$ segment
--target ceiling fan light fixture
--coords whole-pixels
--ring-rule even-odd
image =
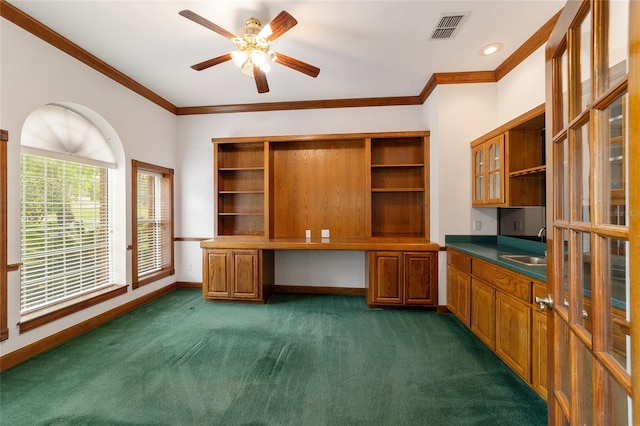
[[[235,51],[231,52],[231,57],[233,62],[236,66],[240,68],[244,65],[248,58],[247,54],[243,51]]]

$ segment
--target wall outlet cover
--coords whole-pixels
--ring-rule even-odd
[[[330,233],[328,229],[322,229],[321,232],[321,237],[324,238],[328,238],[330,237]]]

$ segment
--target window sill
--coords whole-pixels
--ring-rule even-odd
[[[54,321],[105,301],[127,293],[128,289],[127,285],[114,285],[86,294],[77,297],[21,316],[19,327],[19,332],[23,333]]]

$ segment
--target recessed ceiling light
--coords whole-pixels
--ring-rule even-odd
[[[494,54],[499,51],[503,47],[502,43],[501,43],[495,42],[497,43],[492,43],[484,47],[480,50],[480,54],[484,56],[486,56]]]

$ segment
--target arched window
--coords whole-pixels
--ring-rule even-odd
[[[126,286],[114,286],[113,191],[112,172],[116,167],[116,158],[107,140],[93,123],[79,113],[63,105],[49,104],[34,111],[25,122],[21,137],[21,316],[40,318],[42,312],[48,313],[58,308],[67,309],[76,302],[86,303],[93,297],[104,298],[107,293],[115,291],[119,294],[126,292]],[[21,331],[25,331],[24,326],[28,321],[21,321]]]

